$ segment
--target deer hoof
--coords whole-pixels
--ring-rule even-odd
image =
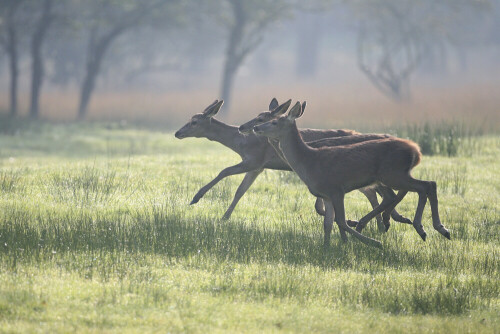
[[[443,235],[448,239],[451,240],[450,232],[449,231],[446,231],[446,233],[445,231]]]
[[[427,234],[424,232],[421,234],[420,235],[424,242],[425,241],[426,241]]]
[[[358,223],[358,221],[351,220],[347,220],[346,222],[349,227],[356,227]]]

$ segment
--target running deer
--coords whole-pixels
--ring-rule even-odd
[[[421,154],[418,145],[411,141],[397,138],[391,138],[369,141],[346,146],[313,148],[306,144],[297,128],[296,121],[303,113],[300,103],[296,103],[288,114],[272,121],[254,127],[253,132],[259,135],[278,140],[280,149],[289,164],[307,186],[312,194],[323,199],[326,211],[324,222],[324,244],[329,245],[334,213],[337,217],[336,222],[339,227],[342,240],[347,241],[346,231],[353,235],[366,244],[381,247],[380,242],[365,236],[360,233],[368,221],[367,218],[383,211],[387,212],[396,206],[409,191],[418,192],[419,199],[413,225],[419,235],[425,240],[426,235],[421,222],[423,210],[428,197],[430,201],[434,229],[450,240],[450,232],[440,223],[436,185],[435,181],[423,181],[415,179],[410,175],[410,171],[420,162]],[[347,225],[345,220],[344,201],[345,194],[351,191],[375,183],[381,183],[388,187],[399,190],[395,199],[383,199],[382,204],[369,214],[361,219],[354,230]]]
[[[336,137],[321,139],[313,141],[308,141],[306,145],[316,148],[338,146],[349,145],[366,141],[393,138],[393,136],[386,134],[355,134],[348,136]],[[386,198],[391,201],[397,197],[393,190],[381,184],[376,184],[357,189],[369,199],[374,210],[379,204],[377,198],[376,193],[380,194],[382,198]],[[245,134],[252,133],[254,127],[274,119],[284,114],[287,110],[283,108],[270,112],[263,112],[253,119],[245,123],[239,127],[240,132]],[[390,225],[389,214],[395,221],[407,224],[412,224],[411,220],[408,219],[399,214],[395,208],[390,212],[386,212],[382,218],[378,215],[369,215],[370,219],[376,216],[379,230],[384,232],[388,231]],[[288,164],[288,163],[280,150],[276,139],[268,138],[269,144],[273,147],[280,158]],[[325,211],[323,201],[318,199],[315,205],[316,210],[319,214],[325,216]],[[349,226],[356,226],[358,222],[349,220],[347,222]],[[305,100],[302,105],[303,110],[306,105]],[[273,100],[277,106],[277,102],[274,98]],[[303,137],[302,130],[299,131]]]
[[[229,218],[238,202],[262,171],[266,168],[270,169],[291,171],[291,167],[279,157],[266,138],[258,137],[252,133],[244,135],[239,132],[237,127],[228,125],[213,118],[221,108],[223,101],[216,100],[201,113],[194,115],[188,123],[175,133],[176,137],[180,139],[191,137],[206,138],[220,143],[231,149],[241,156],[242,161],[221,171],[213,180],[201,188],[194,197],[190,204],[196,204],[205,194],[209,190],[225,177],[243,173],[247,173],[239,186],[230,205],[224,214],[223,219]],[[304,129],[300,131],[306,140],[314,140],[326,138],[357,135],[357,132],[350,130],[326,130]],[[275,115],[284,113],[290,105],[290,100],[279,106],[277,100],[272,99],[270,106],[271,113]],[[373,208],[379,206],[375,190],[368,189],[362,192],[369,200]],[[318,213],[324,216],[323,202],[318,198],[315,207]],[[381,218],[377,215],[377,220],[380,229],[384,229]]]

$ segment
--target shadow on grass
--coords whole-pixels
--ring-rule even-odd
[[[127,258],[134,254],[143,255],[152,254],[176,259],[209,258],[224,266],[228,263],[257,264],[286,264],[295,268],[315,266],[323,270],[350,270],[368,274],[359,276],[360,281],[343,283],[332,291],[347,305],[363,305],[394,313],[409,312],[443,314],[459,314],[487,303],[498,293],[497,285],[482,281],[462,282],[452,275],[434,280],[409,282],[394,280],[383,273],[388,269],[404,272],[406,267],[412,271],[433,272],[451,265],[444,260],[453,249],[440,249],[414,252],[408,247],[396,247],[386,246],[383,251],[368,247],[354,240],[343,245],[335,235],[328,250],[322,247],[322,233],[319,227],[317,232],[304,223],[295,225],[272,228],[245,221],[218,221],[206,215],[185,219],[176,208],[167,206],[150,206],[140,211],[102,214],[76,210],[65,214],[54,212],[33,217],[33,212],[13,209],[3,213],[4,220],[0,222],[0,255],[4,264],[15,270],[18,261],[42,265],[56,254],[69,269],[88,272],[85,276],[91,278],[95,270],[105,276],[114,270],[118,273],[129,266]],[[293,289],[300,284],[289,277],[283,282],[263,281],[251,287],[230,285],[221,290],[220,283],[215,287],[219,293],[240,293],[293,297],[301,292]],[[306,287],[304,296],[311,292],[320,296],[325,288]],[[374,284],[370,276],[377,272],[382,273],[382,281]],[[400,240],[390,243],[398,246]],[[288,284],[289,288],[282,288],[282,284]],[[107,259],[99,262],[99,256]],[[76,260],[83,256],[84,261]]]
[[[268,226],[254,222],[238,221],[221,221],[210,216],[199,216],[192,218],[185,218],[177,208],[165,206],[151,206],[140,211],[128,212],[93,213],[88,211],[76,209],[62,214],[56,211],[36,215],[22,208],[14,208],[3,213],[4,221],[0,223],[0,252],[5,254],[18,253],[22,257],[39,256],[49,251],[68,253],[87,251],[106,252],[147,253],[179,258],[202,254],[224,261],[267,263],[272,262],[286,263],[292,265],[312,265],[327,269],[354,269],[372,273],[389,268],[398,269],[407,267],[417,270],[436,270],[450,267],[449,253],[454,253],[449,241],[441,241],[436,233],[434,237],[439,239],[427,243],[445,243],[445,245],[430,245],[423,250],[417,251],[405,245],[400,233],[392,231],[387,235],[376,234],[374,238],[382,238],[384,249],[380,250],[365,245],[350,236],[347,244],[342,243],[336,229],[333,230],[331,245],[325,249],[322,244],[323,234],[321,226],[311,228],[307,223],[298,221],[295,225]]]

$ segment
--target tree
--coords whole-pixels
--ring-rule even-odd
[[[88,35],[87,56],[83,81],[81,87],[79,104],[78,109],[78,118],[82,119],[86,116],[91,96],[94,90],[97,78],[100,72],[103,60],[112,44],[121,36],[126,32],[144,22],[146,17],[150,15],[167,3],[175,1],[161,0],[138,1],[140,0],[120,1],[93,0],[92,2],[84,1],[79,4],[85,7],[86,13],[82,18],[82,22]]]
[[[47,34],[48,30],[54,19],[53,6],[52,0],[44,0],[42,4],[40,16],[35,26],[31,41],[31,54],[32,62],[31,85],[31,93],[30,116],[33,118],[39,118],[39,99],[44,76],[44,65],[42,57],[42,47]]]
[[[382,93],[396,100],[403,100],[408,99],[410,94],[409,85],[410,76],[416,71],[424,59],[435,52],[445,55],[445,47],[450,46],[457,49],[467,34],[463,29],[476,20],[489,6],[488,1],[462,0],[444,0],[440,1],[426,0],[419,1],[405,0],[378,0],[372,1],[354,0],[348,3],[354,11],[360,23],[359,28],[357,55],[359,68]]]
[[[10,83],[9,88],[10,103],[9,107],[11,116],[16,116],[18,112],[18,85],[19,67],[18,63],[19,57],[19,36],[20,24],[18,17],[23,0],[7,0],[0,3],[0,43],[5,50],[9,60]]]
[[[229,17],[227,21],[228,36],[223,70],[220,95],[225,102],[226,110],[230,109],[232,89],[237,72],[247,56],[258,47],[262,40],[264,32],[271,24],[276,22],[289,14],[292,6],[290,2],[283,1],[263,0],[250,1],[240,0],[227,0]]]

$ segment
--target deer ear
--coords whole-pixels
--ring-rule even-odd
[[[204,113],[205,116],[210,118],[215,116],[219,111],[224,102],[223,100],[219,100],[221,101],[217,101],[209,110]]]
[[[208,106],[207,106],[203,112],[203,114],[205,114],[211,110],[211,108],[217,104],[218,100],[215,100],[215,101]]]
[[[306,104],[306,101],[303,101],[301,108],[302,110],[301,114],[298,116],[300,117],[302,116],[305,110],[307,102]]]
[[[278,116],[284,114],[288,109],[291,103],[291,99],[289,99],[289,100],[275,108],[275,109],[271,111],[271,115],[274,116]]]
[[[269,106],[269,111],[273,111],[275,108],[279,106],[279,104],[276,98],[273,98],[270,103]]]
[[[300,102],[297,102],[290,110],[288,114],[288,118],[292,120],[296,120],[295,119],[300,117],[302,113],[302,110]]]

